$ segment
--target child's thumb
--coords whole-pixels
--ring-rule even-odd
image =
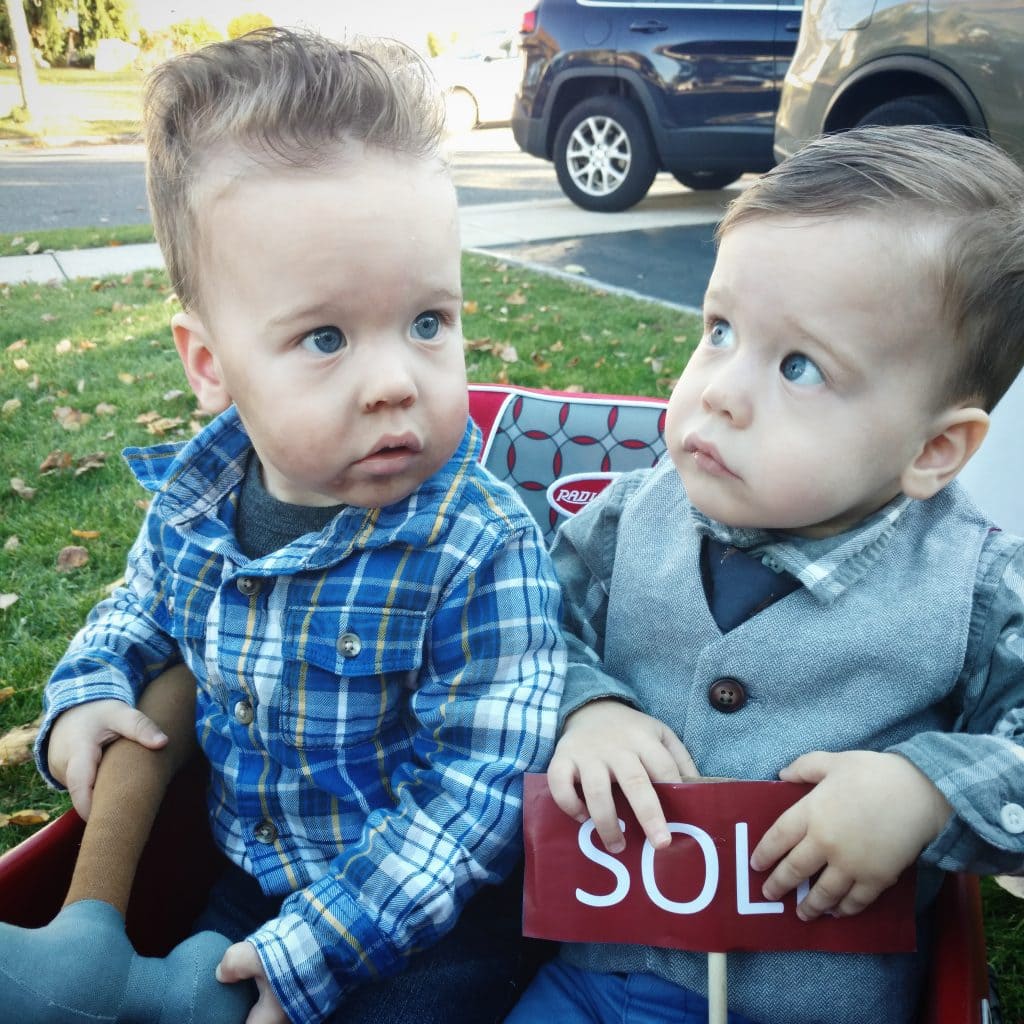
[[[112,727],[119,735],[132,740],[149,749],[157,749],[165,745],[168,741],[168,737],[146,714],[125,704],[116,714]]]

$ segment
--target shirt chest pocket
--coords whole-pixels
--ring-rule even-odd
[[[213,586],[174,573],[163,565],[158,570],[154,578],[152,587],[141,599],[142,609],[162,631],[178,640],[183,647],[199,645],[204,641],[209,628],[209,615],[217,591]]]
[[[390,729],[400,726],[400,710],[406,696],[415,685],[422,662],[427,620],[425,611],[347,605],[295,609],[285,614],[283,685],[279,708],[281,737],[287,745],[302,749],[370,747]]]

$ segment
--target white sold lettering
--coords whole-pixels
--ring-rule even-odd
[[[717,891],[719,879],[719,860],[714,841],[706,831],[688,823],[668,822],[669,833],[689,836],[696,841],[704,859],[704,883],[699,894],[690,901],[674,901],[665,896],[658,887],[654,872],[655,850],[646,839],[641,854],[641,872],[644,889],[652,903],[669,913],[687,915],[698,913],[711,905]],[[585,858],[609,870],[616,881],[611,892],[600,896],[577,887],[575,896],[579,902],[592,907],[610,907],[622,902],[628,894],[631,882],[627,867],[595,844],[593,837],[595,826],[591,819],[581,825],[578,835],[579,847]],[[751,901],[750,891],[748,826],[746,822],[737,822],[735,826],[735,865],[737,912],[742,915],[776,914],[784,912],[784,903],[776,901]],[[810,888],[810,881],[804,880],[797,888],[797,904],[805,898]],[[625,823],[619,818],[618,826],[625,834]]]
[[[608,869],[616,877],[616,885],[612,892],[603,896],[591,894],[579,888],[576,889],[576,899],[585,905],[595,907],[605,907],[612,906],[622,901],[628,893],[630,885],[629,873],[626,867],[609,854],[597,848],[593,840],[594,824],[592,820],[587,820],[580,828],[578,835],[578,842],[582,853],[587,859]],[[621,819],[617,822],[621,831],[625,829],[625,823]]]

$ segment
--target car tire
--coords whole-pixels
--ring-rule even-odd
[[[683,171],[673,172],[673,177],[681,184],[695,191],[703,191],[718,190],[726,187],[741,177],[742,171],[724,170],[704,170],[702,171]]]
[[[588,99],[573,107],[559,125],[554,142],[554,162],[559,183],[568,198],[584,209],[602,212],[618,212],[633,206],[646,195],[658,170],[658,164],[647,124],[636,106],[622,97],[600,96]]]
[[[857,123],[857,127],[870,125],[885,126],[920,125],[966,129],[964,113],[955,102],[945,96],[922,94],[896,98],[883,103],[864,114]]]
[[[447,134],[459,134],[471,131],[478,123],[478,110],[475,98],[466,90],[461,88],[456,88],[447,92],[444,97],[445,107],[445,125]]]

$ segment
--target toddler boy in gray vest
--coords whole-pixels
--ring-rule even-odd
[[[732,204],[718,231],[718,256],[705,298],[703,338],[672,393],[666,424],[667,458],[653,469],[623,476],[559,533],[553,553],[566,601],[570,664],[562,708],[563,732],[547,776],[553,796],[567,814],[593,821],[607,849],[618,853],[625,845],[610,794],[613,781],[621,787],[655,848],[671,841],[652,783],[697,775],[810,782],[815,788],[776,821],[752,852],[752,868],[768,872],[762,895],[772,901],[812,878],[799,916],[858,914],[916,860],[923,912],[945,871],[1024,872],[1024,540],[1003,533],[975,507],[954,479],[985,438],[989,412],[1024,364],[1024,172],[989,143],[934,128],[869,128],[818,140],[751,186]],[[927,914],[921,913],[918,954],[745,953],[729,955],[730,1020],[768,1024],[851,1024],[914,1019],[928,943]],[[509,1020],[613,1021],[676,1022],[706,1020],[704,955],[641,946],[574,944],[543,969]]]

